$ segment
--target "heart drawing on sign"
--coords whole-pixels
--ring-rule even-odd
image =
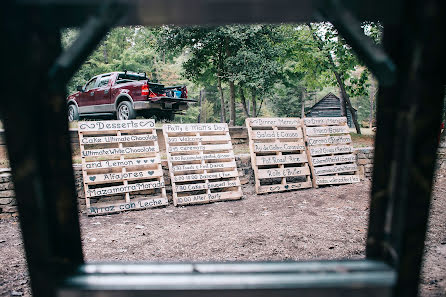
[[[153,159],[151,159],[151,163],[154,163],[155,160]]]
[[[289,188],[289,185],[285,185],[284,188],[287,189]]]
[[[141,161],[140,160],[136,160],[137,163],[139,164]]]
[[[89,177],[90,180],[93,181],[96,179],[96,176],[93,176]]]
[[[150,175],[153,175],[154,173],[154,171],[148,171],[149,176]]]
[[[147,163],[148,161],[149,160],[144,160],[144,163]]]

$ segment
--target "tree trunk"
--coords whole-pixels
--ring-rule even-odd
[[[235,100],[235,85],[233,81],[229,81],[230,95],[230,117],[229,126],[235,126],[236,120]]]
[[[206,96],[206,92],[204,88],[202,92],[202,96],[201,113],[202,111],[201,117],[201,121],[202,123],[206,123],[207,121],[207,111]]]
[[[305,116],[305,102],[304,104],[305,100],[305,88],[302,88],[301,99],[301,118],[304,118]]]
[[[357,116],[351,104],[350,98],[345,89],[345,85],[339,73],[336,69],[337,69],[330,52],[325,53],[328,60],[330,64],[332,72],[335,74],[336,80],[341,92],[341,96],[350,111],[357,133],[361,134],[360,127],[357,120]],[[312,34],[313,38],[318,45],[319,50],[324,53],[323,49],[322,42],[315,32],[311,24],[307,24]],[[342,101],[341,104],[341,112],[346,113],[345,108]]]
[[[340,88],[341,92],[342,99],[344,100],[346,105],[350,112],[356,129],[357,134],[361,134],[361,132],[359,124],[357,118],[357,116],[351,104],[350,98],[345,89],[344,81],[341,78],[340,74],[336,71],[333,70],[334,73],[338,84]]]
[[[248,118],[250,117],[246,102],[244,91],[243,87],[241,85],[239,89],[240,90],[240,94],[241,102],[242,104],[245,117]]]
[[[220,119],[221,123],[226,123],[226,118],[225,103],[223,91],[221,81],[220,73],[217,74],[218,81],[218,85],[217,85],[220,95],[220,106],[221,104],[220,113]]]
[[[249,99],[247,103],[247,108],[248,114],[251,114],[251,108],[252,110],[251,103],[249,101]]]
[[[264,99],[263,95],[262,97],[259,108],[256,113],[258,115],[259,115],[263,104]]]
[[[197,123],[201,123],[202,106],[202,90],[200,90],[199,97],[199,113],[197,119]]]
[[[254,89],[251,93],[251,97],[252,109],[252,117],[257,117],[256,106],[256,99],[255,92]]]
[[[374,101],[374,97],[376,93],[371,92],[370,97],[370,107],[369,124],[369,128],[372,128],[373,124],[373,111]]]

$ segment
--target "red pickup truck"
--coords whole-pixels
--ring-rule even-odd
[[[115,72],[97,75],[90,80],[83,86],[77,86],[78,92],[69,95],[67,99],[68,109],[68,117],[69,121],[78,120],[80,116],[94,116],[113,115],[120,120],[132,119],[139,115],[149,118],[154,116],[158,119],[173,120],[175,114],[187,109],[189,103],[197,101],[195,100],[187,99],[187,90],[186,86],[176,86],[166,87],[161,84],[150,82],[145,74],[126,72]]]

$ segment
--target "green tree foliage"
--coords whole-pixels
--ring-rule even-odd
[[[229,87],[230,94],[229,98],[230,124],[236,124],[236,95],[238,87],[241,96],[243,109],[246,116],[249,116],[245,98],[245,90],[249,91],[251,101],[254,106],[251,110],[257,110],[256,105],[257,95],[265,96],[271,93],[271,89],[279,77],[281,69],[278,59],[280,55],[280,47],[275,45],[280,41],[280,36],[274,26],[264,25],[253,25],[249,26],[234,25],[230,26],[210,27],[165,27],[163,47],[173,48],[175,50],[185,50],[189,53],[188,60],[184,62],[183,66],[186,76],[193,81],[202,84],[216,84],[220,94],[220,121],[226,121],[225,103],[222,84],[226,83]]]
[[[118,27],[111,30],[93,53],[88,58],[70,81],[68,85],[69,92],[75,91],[77,85],[84,85],[89,79],[98,74],[114,71],[122,71],[126,70],[138,72],[145,72],[155,80],[159,77],[159,73],[163,72],[163,68],[161,64],[162,56],[156,49],[159,28],[139,27]],[[79,32],[77,29],[66,29],[63,33],[62,43],[64,47],[69,46],[75,39]]]
[[[320,92],[330,86],[337,86],[340,91],[336,92],[358,110],[359,121],[371,121],[374,112],[376,87],[370,74],[343,39],[329,23],[303,25],[239,25],[207,27],[185,27],[167,26],[155,28],[141,27],[118,27],[110,31],[71,80],[68,86],[69,92],[75,91],[77,85],[83,85],[92,77],[101,73],[126,70],[138,72],[146,72],[151,79],[166,84],[187,84],[190,98],[198,99],[200,90],[204,91],[203,103],[192,105],[184,115],[176,117],[179,122],[214,121],[242,125],[245,118],[265,115],[276,116],[301,116],[303,105],[308,106],[324,95]],[[378,23],[363,23],[364,32],[380,43],[382,29]],[[80,32],[76,29],[65,29],[62,34],[64,47],[70,46]],[[304,101],[312,99],[306,105]]]

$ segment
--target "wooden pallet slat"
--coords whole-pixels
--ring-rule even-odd
[[[310,167],[316,186],[323,185],[338,184],[355,183],[360,181],[358,173],[358,168],[356,164],[356,157],[352,154],[353,150],[351,143],[351,138],[347,124],[347,119],[344,117],[333,117],[329,118],[321,117],[304,118],[304,134],[305,140],[308,146],[309,159]]]
[[[168,204],[164,181],[154,120],[130,120],[128,121],[96,121],[80,122],[78,131],[82,163],[82,170],[87,211],[87,215],[94,215],[161,206]],[[98,201],[93,203],[91,197]]]
[[[265,165],[284,164],[303,163],[307,162],[307,157],[306,153],[301,153],[299,154],[292,154],[277,156],[278,155],[258,156],[256,158],[256,162],[258,166],[261,165]]]
[[[217,201],[240,199],[243,195],[236,164],[230,135],[227,124],[167,124],[163,125],[163,132],[166,145],[166,150],[172,187],[174,206],[183,205],[207,203]]]
[[[302,121],[298,118],[249,118],[245,120],[248,133],[252,167],[255,175],[255,188],[257,194],[301,189],[312,187],[312,182],[310,176],[310,170],[308,166],[308,158],[304,141],[302,127]]]

